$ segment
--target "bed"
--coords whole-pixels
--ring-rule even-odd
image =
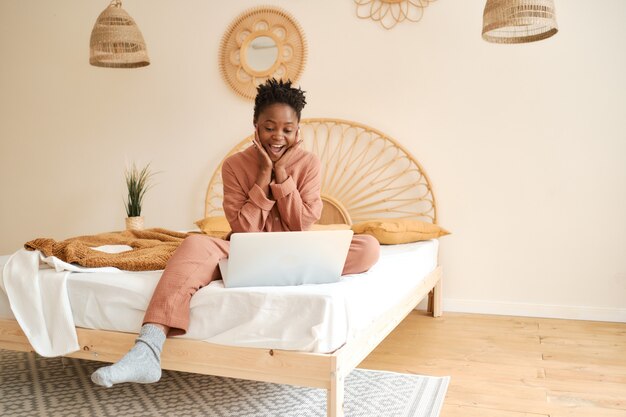
[[[344,380],[346,376],[386,337],[423,298],[428,297],[428,309],[435,317],[441,315],[441,267],[437,264],[438,240],[426,240],[421,242],[383,246],[381,260],[369,273],[346,277],[341,283],[316,286],[313,290],[302,288],[267,289],[251,295],[257,297],[244,322],[255,326],[215,329],[201,323],[200,317],[213,315],[225,308],[224,304],[237,305],[246,291],[227,291],[218,280],[196,294],[198,309],[193,309],[190,330],[186,337],[167,339],[162,354],[162,367],[166,369],[327,389],[327,416],[343,417]],[[301,123],[304,147],[318,155],[323,165],[322,194],[324,205],[320,225],[353,224],[376,218],[407,218],[437,223],[436,204],[429,179],[422,167],[400,144],[377,130],[356,122],[334,119],[303,119]],[[89,280],[82,279],[82,274],[72,274],[68,280],[68,291],[72,306],[80,350],[66,356],[114,363],[133,345],[143,312],[161,272],[154,271],[145,275],[128,298],[115,304],[105,294],[119,294],[126,276],[91,275]],[[283,315],[307,299],[307,313],[303,318],[315,332],[300,332],[297,327],[287,331],[282,323],[264,327],[263,334],[251,334],[251,329],[259,327],[259,319],[272,299],[280,300],[286,306]],[[19,325],[12,317],[6,296],[0,290],[0,349],[31,351],[32,347]],[[222,188],[220,163],[210,180],[205,201],[205,217],[224,215],[221,208]],[[250,137],[240,142],[227,156],[250,145]],[[220,305],[210,304],[220,294]],[[115,305],[107,312],[102,306]],[[0,265],[7,261],[0,257]]]

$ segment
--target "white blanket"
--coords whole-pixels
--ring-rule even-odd
[[[279,349],[326,353],[334,351],[367,330],[376,319],[398,303],[424,279],[437,265],[438,242],[434,240],[401,245],[382,245],[380,261],[367,272],[351,276],[344,276],[340,283],[289,287],[224,288],[221,280],[215,281],[199,290],[191,300],[190,325],[187,334],[181,337],[232,346]],[[128,272],[110,268],[82,268],[62,262],[55,258],[42,258],[36,251],[13,256],[5,271],[5,279],[0,276],[0,287],[4,281],[12,293],[9,300],[0,290],[0,318],[17,319],[37,351],[46,355],[66,354],[77,349],[74,326],[93,329],[133,333],[138,333],[152,293],[163,271]],[[54,320],[45,306],[58,308]],[[0,257],[0,275],[2,269],[10,257]]]
[[[63,355],[80,350],[67,291],[67,276],[73,272],[123,272],[116,268],[86,268],[64,262],[55,257],[44,257],[40,251],[29,251],[22,248],[12,255],[4,266],[0,282],[0,287],[7,294],[12,312],[35,351],[42,356],[50,357]],[[132,249],[124,244],[123,245],[105,246],[93,249],[114,253]]]

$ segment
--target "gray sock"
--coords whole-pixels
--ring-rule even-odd
[[[160,328],[151,324],[144,324],[141,329],[135,345],[121,360],[110,366],[103,367],[95,371],[90,377],[94,383],[108,388],[115,384],[126,382],[149,383],[157,382],[161,378],[160,356],[166,336]]]

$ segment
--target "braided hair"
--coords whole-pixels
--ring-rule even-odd
[[[266,108],[277,103],[283,103],[289,105],[296,113],[298,121],[300,121],[301,111],[306,104],[305,96],[305,92],[299,88],[292,87],[292,80],[278,80],[272,78],[257,87],[257,94],[255,100],[253,122],[256,123],[261,112]]]

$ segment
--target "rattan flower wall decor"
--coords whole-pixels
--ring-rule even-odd
[[[380,23],[386,29],[391,29],[398,23],[405,21],[418,22],[423,16],[424,10],[428,5],[437,0],[355,0],[357,12],[357,17],[364,19],[371,19]]]
[[[228,85],[237,93],[246,98],[254,99],[257,86],[269,78],[297,80],[303,71],[307,56],[307,45],[305,37],[299,23],[287,12],[279,8],[270,6],[262,6],[244,12],[235,19],[227,29],[223,36],[220,48],[219,64],[221,74]]]

